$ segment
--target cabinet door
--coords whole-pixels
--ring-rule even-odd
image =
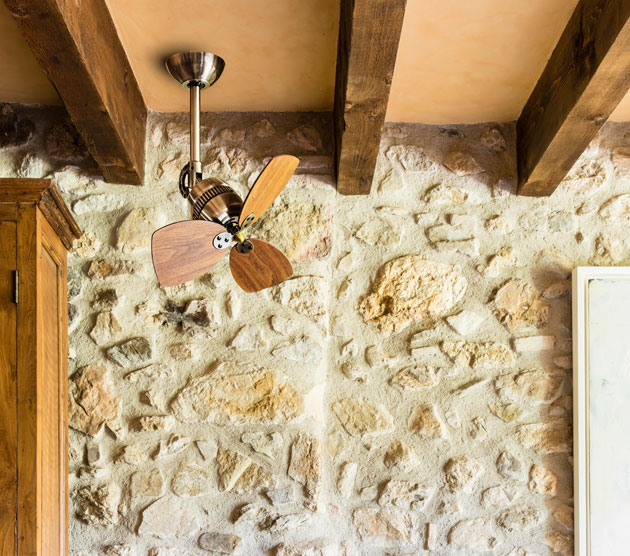
[[[39,283],[41,287],[41,342],[42,354],[40,383],[38,387],[38,397],[41,401],[41,518],[42,556],[66,554],[67,508],[67,350],[66,253],[61,243],[46,220],[42,218],[41,227],[42,237],[40,255],[40,270]]]
[[[16,221],[0,221],[0,554],[9,556],[16,553],[17,465],[17,403],[16,380],[17,356],[16,341],[17,337],[16,318],[16,306],[14,302],[15,272],[17,267],[16,240]]]

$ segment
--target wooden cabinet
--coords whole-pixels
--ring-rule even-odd
[[[67,554],[67,271],[66,253],[74,238],[80,237],[80,231],[51,181],[27,179],[0,179],[0,543],[1,555],[55,556]]]

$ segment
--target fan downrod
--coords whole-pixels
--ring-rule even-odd
[[[212,53],[197,51],[190,51],[173,54],[165,59],[165,66],[170,75],[179,83],[190,91],[190,162],[185,166],[180,175],[179,185],[181,194],[186,197],[198,181],[202,180],[200,153],[200,91],[213,85],[220,77],[226,64],[222,58]]]

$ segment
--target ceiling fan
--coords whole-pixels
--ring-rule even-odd
[[[286,256],[274,246],[264,241],[246,236],[245,231],[273,202],[285,186],[300,162],[295,156],[285,155],[273,157],[257,178],[244,201],[224,181],[211,177],[203,180],[200,157],[200,91],[214,84],[220,77],[225,65],[223,58],[207,52],[184,52],[171,55],[164,62],[171,76],[190,91],[190,162],[182,169],[179,179],[179,192],[189,201],[193,219],[174,223],[156,230],[152,236],[151,249],[154,268],[160,285],[171,286],[189,281],[205,273],[230,252],[229,266],[234,280],[244,291],[253,292],[278,284],[292,275],[292,267]]]

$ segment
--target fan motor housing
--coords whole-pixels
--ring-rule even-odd
[[[222,180],[215,178],[207,178],[196,183],[189,193],[188,199],[192,208],[192,217],[195,219],[202,219],[219,223],[226,226],[230,223],[237,223],[243,207],[243,202],[238,194]]]

